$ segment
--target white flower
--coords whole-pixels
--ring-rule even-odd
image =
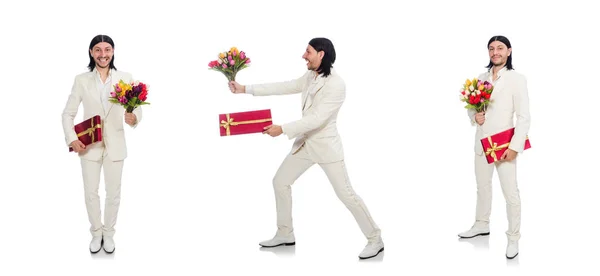
[[[474,91],[474,86],[472,85],[470,86],[469,87],[469,91]]]
[[[475,92],[472,92],[471,94],[472,96],[476,96]]]
[[[219,64],[222,64],[224,62],[220,59],[217,60]]]
[[[482,94],[481,93],[481,91],[477,90],[476,93],[478,95]]]

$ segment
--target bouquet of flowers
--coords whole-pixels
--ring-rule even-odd
[[[125,108],[127,113],[131,113],[137,107],[142,105],[151,104],[146,101],[148,92],[147,85],[141,82],[137,81],[130,83],[126,83],[122,80],[118,80],[120,81],[114,86],[114,91],[111,91],[109,101],[113,103],[120,104]]]
[[[485,110],[490,101],[491,94],[493,90],[493,85],[487,81],[482,81],[475,78],[471,80],[467,79],[463,86],[461,90],[460,100],[468,104],[464,107],[468,109],[473,109],[477,112],[481,112]]]
[[[236,47],[232,47],[229,51],[220,53],[219,52],[218,59],[209,62],[208,66],[209,70],[213,70],[221,72],[227,77],[228,81],[235,81],[236,76],[239,71],[249,66],[250,60],[243,51],[239,51]]]

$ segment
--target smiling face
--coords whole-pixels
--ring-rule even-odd
[[[112,62],[113,54],[113,48],[109,43],[105,42],[101,42],[95,45],[94,45],[92,49],[90,50],[90,54],[94,60],[96,65],[96,67],[104,69],[109,67],[111,60]]]
[[[511,53],[512,49],[507,47],[505,44],[499,41],[493,41],[488,47],[489,57],[492,64],[496,67],[501,67],[505,65]]]
[[[312,46],[308,45],[305,52],[302,57],[307,63],[307,69],[315,71],[320,67],[322,59],[324,55],[324,52],[322,51],[317,52]]]

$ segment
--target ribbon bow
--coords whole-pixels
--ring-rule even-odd
[[[226,114],[226,120],[221,120],[221,122],[220,126],[225,128],[226,130],[226,135],[229,136],[231,135],[230,131],[230,127],[245,124],[261,123],[264,122],[272,121],[272,119],[264,119],[250,120],[244,121],[234,122],[234,119],[230,117],[230,114]]]
[[[80,137],[87,134],[88,135],[91,137],[91,143],[94,143],[95,141],[95,130],[101,128],[101,124],[98,124],[94,125],[94,121],[92,119],[91,121],[91,127],[77,134],[78,137]]]
[[[491,137],[488,137],[488,140],[490,144],[490,146],[486,151],[485,153],[487,157],[489,155],[493,157],[495,163],[498,160],[497,156],[495,152],[500,150],[508,147],[510,143],[506,143],[499,146],[494,142],[492,141]]]

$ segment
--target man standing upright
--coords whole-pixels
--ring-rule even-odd
[[[274,238],[260,243],[262,247],[273,247],[283,245],[295,245],[295,239],[292,221],[292,206],[291,185],[313,164],[318,163],[326,174],[337,196],[351,212],[368,241],[367,245],[359,255],[360,260],[374,257],[384,250],[384,246],[379,228],[375,223],[361,198],[355,193],[350,183],[344,162],[343,148],[336,124],[338,112],[345,99],[345,84],[343,80],[332,68],[336,58],[335,50],[331,40],[324,38],[314,38],[309,42],[303,57],[307,63],[308,71],[300,78],[284,82],[243,86],[234,81],[229,82],[230,90],[234,93],[247,93],[256,96],[279,95],[301,93],[302,119],[282,125],[271,125],[266,127],[264,133],[274,137],[284,134],[290,139],[296,138],[292,149],[279,168],[273,180],[276,200],[277,218],[277,225],[278,229]]]
[[[511,259],[519,255],[518,242],[520,238],[521,204],[517,183],[516,166],[517,155],[523,151],[530,126],[529,104],[527,84],[526,78],[513,70],[512,59],[512,49],[509,40],[503,36],[494,36],[488,41],[489,62],[487,72],[480,75],[479,79],[488,81],[493,84],[494,88],[491,98],[492,101],[486,111],[478,113],[472,110],[467,111],[472,124],[477,124],[477,128],[475,140],[475,170],[477,186],[477,201],[475,222],[471,229],[459,234],[460,238],[471,238],[481,235],[489,235],[489,219],[491,212],[491,201],[492,197],[491,186],[494,167],[497,171],[506,203],[508,223],[506,257]],[[515,127],[513,136],[507,149],[497,162],[488,165],[480,139]],[[513,115],[516,115],[516,127],[513,121]]]
[[[123,125],[123,121],[134,128],[142,120],[142,112],[140,106],[131,113],[126,113],[122,105],[109,103],[109,95],[115,84],[122,80],[128,83],[134,80],[130,74],[125,72],[117,71],[114,65],[114,41],[106,35],[98,35],[92,39],[89,48],[89,72],[76,75],[71,93],[62,114],[62,121],[66,143],[79,155],[81,162],[86,206],[89,220],[91,224],[90,231],[93,236],[89,248],[92,253],[98,253],[102,247],[107,253],[113,253],[115,249],[115,244],[113,239],[120,201],[121,179],[124,160],[127,156],[126,146]],[[81,103],[83,103],[84,120],[99,114],[102,120],[102,141],[85,146],[79,139],[74,129],[74,119]],[[106,195],[105,204],[104,225],[101,220],[100,200],[98,193],[101,169],[105,170],[104,175]]]

